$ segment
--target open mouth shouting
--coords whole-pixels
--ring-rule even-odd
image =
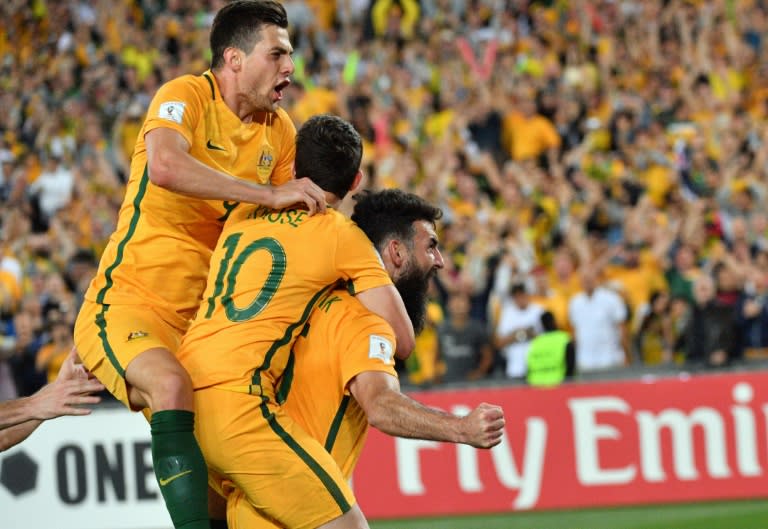
[[[281,101],[283,97],[283,90],[291,83],[290,79],[286,79],[275,86],[274,93],[275,91],[274,101],[277,102]]]

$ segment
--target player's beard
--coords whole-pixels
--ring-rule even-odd
[[[399,279],[394,283],[403,300],[408,315],[413,325],[415,334],[419,334],[423,329],[425,322],[427,306],[429,282],[434,273],[431,269],[425,273],[412,264]]]

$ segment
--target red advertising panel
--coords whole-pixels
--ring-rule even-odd
[[[390,438],[372,429],[354,476],[354,489],[363,511],[371,518],[563,508],[759,497],[768,497],[768,373],[696,375],[667,379],[569,385],[554,389],[512,388],[413,393],[413,397],[423,403],[459,414],[483,402],[501,405],[506,413],[506,434],[503,443],[488,452],[461,445]]]

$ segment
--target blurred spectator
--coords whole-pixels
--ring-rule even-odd
[[[41,347],[37,353],[35,361],[35,367],[37,371],[45,374],[48,382],[53,382],[57,377],[60,369],[70,352],[74,346],[73,335],[73,325],[60,313],[55,316],[49,317],[47,324],[50,341]]]
[[[585,267],[581,272],[581,280],[583,291],[575,295],[569,302],[569,320],[575,333],[577,369],[579,373],[622,366],[628,363],[626,344],[626,323],[628,314],[625,302],[615,291],[598,283],[598,271]]]
[[[42,387],[46,382],[46,375],[37,370],[35,364],[37,355],[45,338],[43,334],[39,332],[31,314],[27,312],[19,312],[13,319],[13,331],[15,339],[13,354],[10,359],[10,364],[12,369],[17,390],[19,395],[30,395]]]
[[[554,386],[573,376],[575,372],[576,357],[575,346],[571,336],[566,332],[558,329],[554,316],[551,312],[547,311],[541,314],[541,325],[544,331],[532,340],[528,354],[526,380],[531,386]]]
[[[415,26],[420,14],[419,2],[416,0],[373,0],[371,10],[371,14],[374,32],[376,36],[394,39],[409,39],[413,37]]]
[[[667,268],[665,275],[670,292],[673,297],[681,297],[689,301],[693,301],[693,284],[695,280],[701,273],[701,269],[697,266],[695,253],[690,245],[682,244],[674,250],[674,260],[672,265]]]
[[[412,353],[405,363],[404,367],[407,374],[407,379],[411,384],[420,385],[428,385],[434,382],[442,373],[442,368],[439,362],[439,342],[438,329],[445,317],[441,305],[433,299],[434,295],[434,281],[430,287],[430,300],[427,305],[424,327],[416,338],[416,344]]]
[[[743,281],[741,271],[728,262],[718,261],[712,268],[712,276],[715,282],[716,298],[719,303],[730,308],[734,308],[742,296],[743,290]]]
[[[71,170],[65,166],[62,159],[52,154],[46,162],[40,175],[29,184],[28,191],[32,200],[34,214],[33,219],[33,232],[43,232],[47,230],[49,222],[56,212],[63,208],[70,202],[74,186],[74,178]]]
[[[735,358],[738,345],[735,333],[736,329],[736,314],[734,308],[719,303],[716,298],[716,292],[714,280],[709,275],[702,275],[694,282],[694,303],[691,309],[691,314],[681,339],[680,346],[684,352],[686,362],[713,367],[723,366],[731,360]]]
[[[647,308],[640,314],[638,327],[634,337],[634,347],[638,358],[644,365],[653,365],[672,362],[674,349],[678,337],[675,327],[675,323],[672,317],[672,301],[668,293],[663,291],[654,291],[651,295]]]
[[[9,361],[15,352],[16,346],[16,340],[12,332],[10,324],[0,319],[0,325],[2,328],[0,331],[0,401],[18,398],[18,393],[11,363]]]
[[[741,345],[746,358],[768,358],[768,275],[764,270],[754,276],[755,277],[743,291],[736,305],[736,316],[738,324],[736,331],[741,337]]]
[[[439,347],[439,356],[446,369],[440,380],[445,382],[468,381],[478,380],[486,376],[493,366],[493,351],[487,331],[483,323],[470,317],[470,303],[469,296],[463,292],[457,292],[449,296],[448,305],[448,318],[438,327]]]
[[[515,161],[536,160],[543,156],[547,161],[548,167],[556,167],[555,161],[562,140],[552,122],[537,111],[535,95],[528,91],[521,90],[514,99],[512,105],[512,109],[504,118],[503,136],[504,144],[511,159]]]
[[[541,314],[545,311],[541,306],[531,302],[525,284],[521,283],[513,283],[507,296],[503,297],[495,311],[496,315],[493,325],[495,347],[500,350],[501,357],[505,363],[505,372],[507,377],[513,379],[521,379],[525,376],[527,368],[527,356],[531,341],[535,336],[542,332],[541,321]]]
[[[97,270],[97,263],[94,255],[92,251],[84,249],[80,249],[71,256],[67,263],[64,278],[67,284],[69,290],[73,292],[73,296],[74,312],[76,313],[82,303],[83,297],[91,281]]]

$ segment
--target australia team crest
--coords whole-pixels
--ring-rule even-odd
[[[262,148],[258,158],[257,167],[257,171],[260,177],[261,181],[265,183],[268,182],[274,167],[275,159],[275,152],[271,145],[265,144]]]

